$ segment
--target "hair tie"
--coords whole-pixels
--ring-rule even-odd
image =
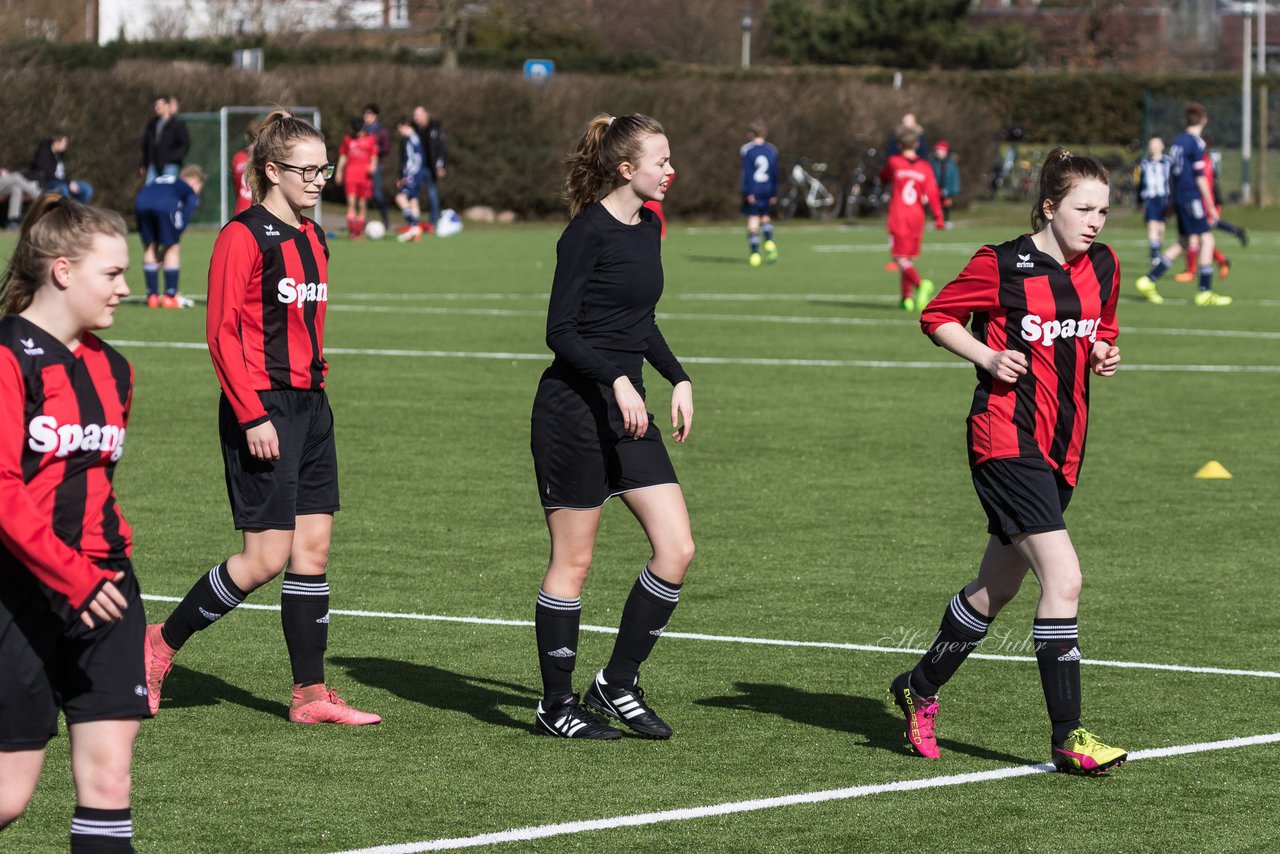
[[[1073,156],[1071,152],[1064,149],[1060,155],[1060,160],[1067,160]]]
[[[607,123],[607,127],[611,127],[616,117],[612,116],[610,116]]]

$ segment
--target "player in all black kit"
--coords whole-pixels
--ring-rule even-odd
[[[572,219],[557,245],[557,265],[551,291],[546,340],[556,359],[541,377],[531,417],[531,443],[538,489],[551,539],[551,557],[536,603],[536,637],[544,694],[537,707],[534,732],[564,738],[617,739],[622,732],[601,722],[581,705],[572,687],[581,612],[580,592],[590,565],[603,503],[617,494],[641,524],[654,551],[626,601],[611,659],[595,676],[584,703],[648,738],[669,738],[673,731],[646,703],[637,676],[675,609],[694,548],[684,497],[652,415],[647,414],[641,373],[645,359],[673,386],[670,413],[676,443],[688,439],[693,413],[691,382],[655,324],[654,311],[663,289],[659,222],[644,202],[663,199],[672,170],[667,138],[661,124],[646,116],[634,114],[614,118],[603,114],[591,121],[568,162],[565,191]]]
[[[297,723],[372,724],[380,717],[353,709],[325,685],[324,664],[329,618],[329,589],[326,572],[334,513],[340,508],[332,414],[324,389],[327,366],[321,350],[328,291],[328,250],[323,230],[301,212],[318,204],[322,188],[336,168],[327,159],[324,138],[316,128],[282,110],[270,114],[259,127],[248,172],[257,203],[225,225],[215,243],[209,271],[207,341],[222,390],[219,423],[227,485],[235,527],[243,532],[244,549],[202,576],[163,624],[147,627],[145,651],[152,713],[158,712],[162,684],[177,650],[196,632],[206,628],[241,603],[248,593],[277,577],[288,563],[282,587],[281,615],[294,681],[289,719]]]
[[[119,215],[48,194],[33,204],[0,283],[0,829],[21,816],[36,787],[48,743],[56,734],[59,709],[67,716],[76,797],[70,836],[72,852],[133,852],[130,801],[131,758],[140,719],[148,715],[143,658],[144,611],[131,561],[132,533],[116,502],[111,479],[123,449],[132,397],[133,375],[129,363],[90,331],[112,326],[116,305],[129,293],[124,274],[129,262],[125,224]]]
[[[889,694],[905,715],[911,750],[928,758],[939,757],[935,733],[937,693],[984,637],[993,618],[1017,593],[1029,569],[1042,586],[1032,632],[1052,730],[1051,758],[1058,770],[1093,775],[1126,761],[1126,751],[1103,744],[1081,726],[1080,650],[1077,615],[1082,578],[1079,562],[1062,517],[1078,479],[1086,438],[1090,375],[1113,376],[1119,364],[1116,313],[1120,275],[1115,251],[1096,240],[1108,217],[1108,173],[1097,160],[1058,148],[1049,153],[1041,173],[1038,199],[1031,212],[1034,233],[979,250],[960,275],[943,289],[921,315],[921,328],[938,344],[976,365],[979,380],[967,424],[973,483],[989,519],[990,539],[977,576],[956,595],[946,609],[939,633],[915,668],[894,678]]]

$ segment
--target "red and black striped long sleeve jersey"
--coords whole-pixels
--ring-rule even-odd
[[[328,298],[327,268],[329,253],[323,230],[305,216],[298,228],[285,224],[259,203],[229,221],[216,239],[209,271],[206,337],[217,376],[242,428],[247,429],[268,420],[257,392],[278,389],[317,390],[323,388],[328,367],[322,352],[323,327]]]
[[[1026,355],[1029,371],[1012,384],[1000,381],[980,368],[968,423],[970,462],[974,466],[995,458],[1042,457],[1072,485],[1076,485],[1085,447],[1089,395],[1090,351],[1095,341],[1115,342],[1118,332],[1116,314],[1120,276],[1117,256],[1109,246],[1096,243],[1065,266],[1037,249],[1028,234],[1011,241],[981,248],[956,279],[946,285],[921,314],[921,327],[930,336],[946,322],[968,324],[971,317],[973,337],[995,350],[1014,350]]]
[[[96,563],[130,556],[133,535],[117,504],[112,484],[115,465],[122,455],[134,381],[131,366],[122,356],[91,334],[85,333],[82,344],[73,351],[42,329],[16,314],[0,318],[0,561],[12,566],[14,559],[32,573],[46,590],[58,594],[77,612],[114,573],[99,568]]]

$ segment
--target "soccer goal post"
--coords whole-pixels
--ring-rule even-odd
[[[251,121],[263,118],[280,106],[225,106],[215,112],[180,113],[190,132],[191,148],[186,161],[202,166],[207,175],[204,197],[192,223],[220,227],[228,221],[235,207],[236,190],[231,164],[231,157],[246,145],[244,134]],[[298,117],[309,120],[317,129],[321,129],[321,114],[319,108],[307,106],[283,107]],[[218,202],[216,208],[212,203],[210,189],[218,187]],[[320,224],[322,218],[319,204],[312,217]]]

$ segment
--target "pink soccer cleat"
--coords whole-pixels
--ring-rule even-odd
[[[911,690],[909,683],[910,672],[906,672],[895,678],[888,691],[891,700],[905,715],[907,727],[905,734],[910,750],[925,758],[934,759],[941,758],[935,735],[936,718],[939,712],[939,706],[936,696],[927,698],[921,697]]]
[[[335,691],[328,689],[323,683],[304,687],[294,685],[289,720],[294,723],[309,724],[331,723],[356,726],[381,723],[381,716],[351,708]]]
[[[163,681],[171,669],[176,651],[166,643],[161,632],[161,624],[153,624],[146,627],[144,639],[144,663],[150,713],[154,716],[158,713],[161,700],[161,692]]]

